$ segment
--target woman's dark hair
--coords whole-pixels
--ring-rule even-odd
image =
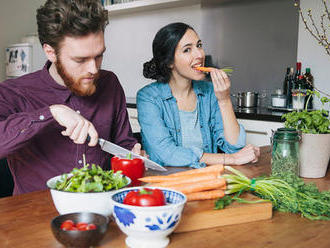
[[[194,30],[192,27],[184,23],[172,23],[165,26],[158,31],[153,41],[152,47],[153,51],[153,58],[148,62],[144,63],[143,68],[143,73],[144,77],[154,79],[160,82],[168,82],[170,78],[171,74],[171,70],[169,67],[174,61],[175,50],[179,42],[184,35],[188,29]]]
[[[108,16],[107,12],[102,5],[100,0],[47,0],[46,3],[37,10],[37,17],[38,33],[41,44],[48,44],[58,51],[60,42],[67,36],[74,37],[81,37],[92,33],[96,33],[100,31],[104,31],[105,27],[108,23]]]

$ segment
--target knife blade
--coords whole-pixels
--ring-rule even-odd
[[[101,138],[99,138],[98,142],[101,147],[102,150],[114,155],[124,157],[130,153],[131,154],[133,158],[139,158],[143,160],[144,160],[145,166],[150,169],[155,170],[162,171],[166,171],[168,170],[151,160],[147,158],[132,152],[109,141],[107,141]]]

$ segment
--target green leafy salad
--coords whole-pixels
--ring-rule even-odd
[[[93,164],[90,169],[88,163],[85,166],[79,169],[75,168],[68,174],[63,174],[60,180],[56,182],[55,188],[58,190],[72,192],[103,192],[108,191],[114,189],[119,189],[127,185],[128,181],[126,177],[122,175],[119,171],[115,173],[111,170],[105,172],[100,166]]]

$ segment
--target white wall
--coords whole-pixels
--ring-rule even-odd
[[[304,24],[301,18],[299,20],[298,49],[298,61],[302,61],[303,73],[306,67],[311,67],[311,72],[314,77],[314,83],[317,88],[330,94],[330,55],[326,54],[325,49],[320,45],[318,43],[305,28]],[[323,0],[300,0],[301,6],[304,13],[310,8],[316,23],[319,23],[319,19],[320,15],[324,12]],[[328,25],[328,38],[330,38],[330,28]],[[315,107],[320,107],[319,103],[315,101]],[[326,0],[329,9],[330,7],[330,1]],[[329,103],[327,107],[329,110]],[[306,18],[308,16],[305,14]]]
[[[152,59],[152,42],[155,35],[160,28],[172,22],[184,22],[190,24],[199,33],[201,29],[201,16],[200,5],[195,5],[190,7],[170,8],[161,10],[133,13],[133,14],[110,17],[110,22],[106,29],[105,35],[107,50],[104,57],[102,68],[111,70],[117,75],[124,88],[127,97],[136,97],[136,92],[142,87],[152,81],[143,77],[143,63]]]

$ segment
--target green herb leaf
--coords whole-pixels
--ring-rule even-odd
[[[63,175],[59,181],[57,181],[55,189],[59,190],[73,192],[102,192],[107,191],[113,189],[118,189],[123,187],[127,185],[127,179],[119,172],[113,173],[113,170],[108,171],[104,171],[100,166],[93,164],[90,169],[87,163],[82,169],[74,168],[69,174],[73,175],[69,177],[67,173]]]
[[[322,105],[330,101],[329,97],[320,97],[320,92],[308,90],[307,93],[308,97],[305,110],[299,112],[295,111],[281,115],[281,119],[285,119],[285,127],[290,128],[294,128],[303,132],[304,133],[310,133],[317,134],[330,133],[330,127],[329,112],[323,109],[319,110],[307,111],[308,102],[313,95],[317,96],[320,101],[321,101]]]
[[[226,195],[226,196],[223,197],[219,199],[215,202],[215,206],[214,209],[216,210],[223,209],[227,206],[231,204],[232,202],[233,201],[231,196]]]

